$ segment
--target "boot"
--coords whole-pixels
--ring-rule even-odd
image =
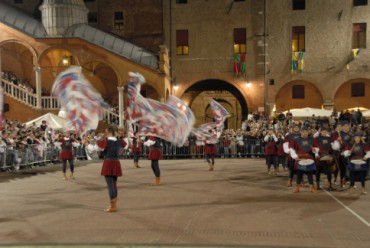
[[[318,181],[315,185],[315,190],[321,190],[322,188],[321,189],[320,184]]]
[[[208,163],[209,167],[209,171],[212,171],[213,169],[213,167],[211,163],[210,162]]]
[[[351,189],[351,193],[355,193],[356,191],[355,187],[352,186]]]
[[[67,178],[66,173],[63,173],[63,179],[66,180],[67,180]]]
[[[365,187],[362,187],[361,190],[361,194],[367,194],[366,189],[365,191]]]
[[[75,172],[71,172],[70,177],[71,179],[75,180],[74,173]]]
[[[135,167],[137,168],[141,168],[138,164],[138,162],[134,162]]]
[[[156,177],[156,178],[152,185],[155,186],[159,186],[160,184],[160,177]]]
[[[300,185],[297,184],[293,191],[293,193],[299,193],[300,191]]]
[[[279,171],[279,169],[277,168],[275,168],[275,175],[278,175]]]
[[[312,184],[310,187],[310,192],[312,193],[316,193],[317,192],[314,186]]]
[[[292,187],[292,179],[289,179],[287,185],[287,187]]]
[[[117,210],[117,198],[115,198],[111,200],[110,203],[109,207],[103,211],[108,212],[116,212]]]

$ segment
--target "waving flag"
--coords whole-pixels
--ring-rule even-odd
[[[223,128],[224,122],[228,116],[228,112],[223,106],[213,99],[211,99],[210,103],[215,121],[216,122],[208,123],[199,126],[198,128],[194,129],[191,131],[199,140],[203,140],[207,143],[216,143],[218,142],[218,138],[216,134],[217,131],[221,132]]]
[[[151,99],[147,99],[140,95],[140,89],[145,80],[141,74],[137,73],[130,73],[130,79],[128,87],[128,92],[129,106],[128,110],[131,122],[138,122],[138,134],[144,136],[155,136],[168,141],[178,146],[182,146],[186,140],[190,132],[195,121],[192,111],[179,99],[171,95],[167,103],[162,103]]]
[[[59,74],[54,83],[52,89],[52,95],[56,96],[60,104],[66,111],[69,122],[66,128],[71,130],[75,130],[80,133],[82,133],[92,128],[96,128],[98,123],[101,112],[103,107],[107,107],[107,105],[104,101],[101,96],[85,78],[82,74],[81,67],[71,67],[60,74]]]

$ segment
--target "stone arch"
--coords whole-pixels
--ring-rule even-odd
[[[6,71],[10,71],[14,73],[18,79],[25,80],[29,82],[34,84],[35,80],[35,74],[34,67],[37,62],[38,58],[37,52],[32,46],[25,42],[14,39],[10,39],[5,41],[0,42],[1,56],[1,60],[3,61],[1,70]]]
[[[102,96],[106,101],[108,103],[115,106],[118,106],[118,91],[117,87],[121,85],[120,77],[115,67],[108,63],[104,61],[98,60],[87,61],[81,65],[83,74],[87,79],[94,87],[98,91],[102,94]]]
[[[281,87],[276,95],[275,99],[276,109],[277,112],[281,112],[289,109],[309,107],[316,108],[322,108],[323,100],[322,94],[318,88],[312,83],[308,81],[302,80],[295,80],[285,84]],[[304,85],[304,99],[293,99],[292,93],[292,89],[294,85]]]
[[[370,79],[362,78],[356,78],[349,80],[340,85],[336,91],[334,97],[334,109],[340,111],[345,109],[359,107],[370,108]],[[355,83],[364,83],[364,96],[352,96],[352,84]]]

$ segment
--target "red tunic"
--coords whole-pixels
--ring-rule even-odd
[[[162,152],[159,140],[154,137],[152,137],[149,139],[156,142],[154,144],[150,146],[149,154],[148,155],[148,159],[151,160],[162,160],[163,158]]]
[[[207,144],[203,147],[205,147],[204,149],[204,153],[207,155],[215,155],[217,151],[216,152],[216,148],[215,144]]]
[[[118,177],[123,175],[122,171],[121,164],[118,158],[114,158],[110,159],[111,158],[105,158],[103,162],[101,173],[101,175],[106,176],[118,176]],[[117,140],[118,142],[117,147],[108,147],[108,145],[113,146],[112,143],[109,143],[108,140],[99,140],[97,143],[98,146],[105,151],[108,149],[117,150],[117,148],[121,147],[125,147],[127,143],[123,140]]]
[[[133,142],[131,148],[132,152],[142,152],[141,143],[141,141],[139,139],[135,138],[133,138]]]
[[[76,142],[75,141],[74,139],[70,139],[66,140],[64,138],[62,139],[57,140],[62,143],[61,146],[62,149],[60,155],[60,160],[69,160],[74,158],[73,153],[73,149],[72,142]]]

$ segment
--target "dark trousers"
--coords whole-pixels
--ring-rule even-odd
[[[313,185],[313,172],[311,171],[307,172],[299,170],[297,172],[297,185],[300,185],[302,182],[303,174],[306,174],[308,179],[309,184],[312,185]]]
[[[294,169],[295,160],[291,159],[289,160],[288,161],[289,177],[289,179],[293,179],[294,175],[297,174],[297,170]]]
[[[138,162],[139,160],[140,152],[133,152],[133,158],[134,162]]]
[[[328,165],[324,162],[320,162],[320,165],[317,166],[316,173],[316,181],[319,185],[320,181],[320,176],[322,173],[327,175],[327,179],[331,184],[332,177],[332,173],[329,169],[328,166],[330,165]]]
[[[213,166],[214,164],[214,160],[215,154],[206,154],[206,160],[208,163],[212,163]]]
[[[367,172],[365,171],[350,171],[350,178],[349,176],[350,182],[350,187],[353,187],[356,180],[356,179],[360,181],[361,182],[361,186],[364,187],[365,187],[365,180]]]
[[[339,167],[340,177],[342,179],[348,179],[347,172],[348,159],[345,157],[341,155],[338,160],[339,164],[338,163]]]
[[[117,198],[118,194],[117,181],[117,176],[105,176],[105,178],[107,185],[110,199],[112,200],[116,198]]]
[[[275,167],[273,168],[277,168],[276,160],[276,156],[274,155],[266,155],[266,160],[267,168],[270,169],[272,165],[273,166]]]
[[[151,160],[151,167],[155,176],[156,177],[160,177],[160,173],[159,162],[158,160]]]
[[[66,173],[67,160],[68,161],[70,166],[70,170],[73,174],[74,170],[74,159],[70,159],[66,160],[63,160],[63,173]]]

